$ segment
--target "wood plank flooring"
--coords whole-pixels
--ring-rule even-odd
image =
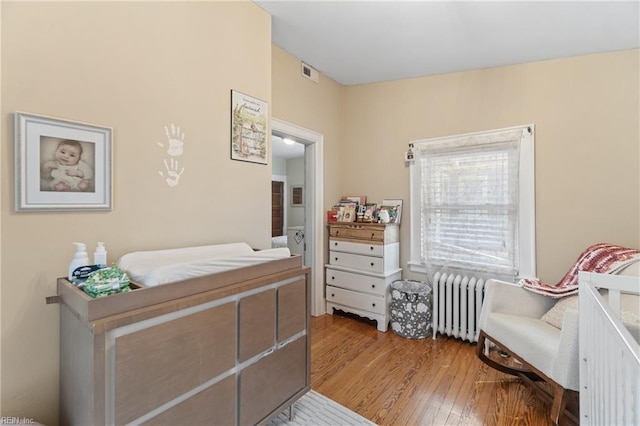
[[[488,367],[475,357],[475,345],[447,337],[419,339],[406,339],[390,331],[384,333],[377,331],[375,323],[351,315],[339,313],[312,318],[312,389],[338,402],[381,426],[388,425],[548,425],[549,406],[538,399],[533,392],[517,379]],[[560,424],[570,424],[564,417]]]

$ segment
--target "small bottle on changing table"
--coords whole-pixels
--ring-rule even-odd
[[[107,252],[104,245],[104,242],[98,242],[94,254],[94,265],[96,265],[100,267],[101,268],[106,268],[107,266]]]
[[[68,277],[69,281],[73,282],[73,273],[75,269],[80,267],[89,265],[89,260],[88,255],[86,251],[86,245],[83,243],[76,242],[72,243],[76,246],[76,251],[72,260],[70,263],[68,271]]]

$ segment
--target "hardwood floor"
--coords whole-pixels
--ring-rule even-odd
[[[381,426],[388,425],[546,425],[551,423],[547,419],[549,406],[538,399],[533,392],[517,379],[488,367],[475,357],[475,345],[446,337],[413,340],[398,336],[389,330],[385,334],[376,330],[375,323],[345,314],[312,317],[312,363],[311,380],[313,389],[347,407]],[[560,424],[568,424],[564,417]]]

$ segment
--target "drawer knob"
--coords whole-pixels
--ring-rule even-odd
[[[372,306],[374,307],[377,305],[374,303],[372,303]]]
[[[333,276],[330,278],[333,280],[335,280],[335,277]]]
[[[371,235],[371,239],[374,239],[375,235],[375,233],[372,233]]]
[[[335,261],[338,261],[338,257],[335,257]]]
[[[375,284],[372,284],[371,287],[375,289]]]
[[[339,244],[336,242],[334,242],[334,245],[336,246]]]
[[[374,266],[374,262],[371,262],[371,266],[373,267]]]
[[[339,235],[339,230],[336,231],[336,236]]]
[[[374,247],[372,246],[371,245],[370,250],[374,250]]]
[[[335,297],[335,294],[333,293],[332,292],[331,297]]]

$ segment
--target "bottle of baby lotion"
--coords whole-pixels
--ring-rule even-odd
[[[83,243],[76,242],[72,243],[76,246],[76,251],[74,256],[69,266],[68,277],[69,281],[73,281],[73,273],[76,268],[89,265],[89,260],[88,255],[86,251],[86,245]]]
[[[106,268],[107,266],[107,252],[104,245],[104,242],[98,242],[94,254],[94,265],[96,265],[100,267],[101,268]]]

